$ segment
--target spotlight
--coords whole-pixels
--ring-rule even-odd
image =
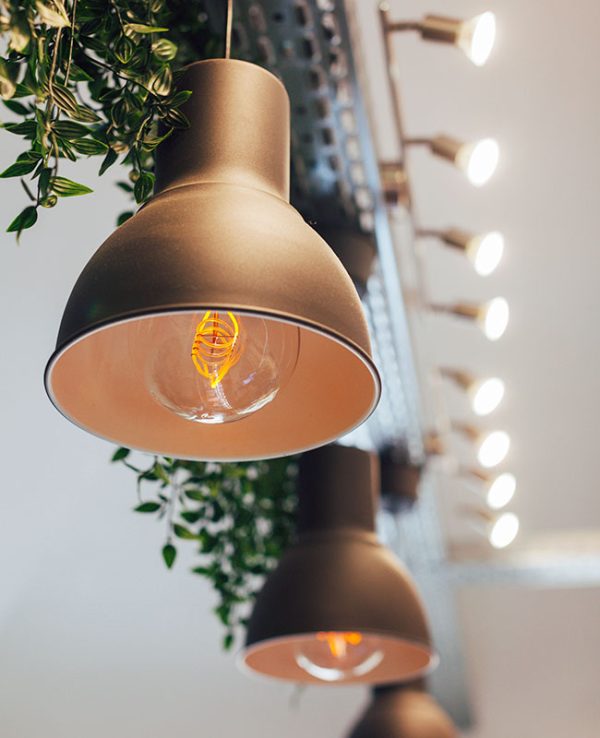
[[[475,414],[479,416],[485,416],[490,414],[498,407],[502,400],[504,395],[505,389],[504,383],[501,379],[494,377],[478,380],[473,377],[468,373],[463,371],[445,368],[441,368],[440,373],[445,377],[453,381],[468,393],[471,402],[471,406]]]
[[[460,303],[449,305],[431,303],[430,308],[434,311],[454,315],[476,321],[484,334],[489,340],[494,341],[502,337],[508,325],[510,313],[508,304],[505,298],[497,297],[481,305],[466,303]]]
[[[428,230],[419,230],[416,235],[423,237],[433,237],[437,238],[447,245],[462,250],[472,264],[477,274],[481,276],[488,276],[493,273],[501,261],[504,249],[504,239],[501,233],[494,231],[476,235],[457,229],[449,229],[444,231]]]
[[[476,478],[485,483],[484,494],[487,506],[493,510],[500,510],[510,503],[513,498],[516,491],[516,480],[513,474],[506,472],[493,476],[479,469],[474,468],[463,471],[463,474]]]
[[[464,142],[445,135],[440,135],[432,138],[407,138],[402,142],[407,146],[428,146],[433,154],[448,161],[463,171],[472,184],[479,187],[488,182],[496,170],[499,160],[499,146],[495,139],[487,138],[474,142]]]
[[[437,15],[427,15],[422,21],[396,22],[388,22],[387,17],[387,8],[384,8],[385,18],[385,24],[384,28],[386,32],[413,31],[419,32],[424,40],[452,44],[461,49],[475,66],[483,66],[487,61],[493,49],[496,35],[496,21],[494,12],[487,11],[466,21]]]
[[[519,519],[513,512],[505,512],[498,516],[490,526],[488,535],[488,539],[491,545],[497,549],[501,549],[510,545],[515,539],[519,531]]]
[[[476,444],[476,453],[479,464],[485,468],[491,468],[496,466],[502,462],[507,455],[510,448],[510,436],[504,431],[499,430],[484,432],[470,425],[459,423],[452,423],[452,428],[461,433]]]
[[[421,601],[408,574],[376,539],[374,515],[375,493],[379,489],[376,456],[349,447],[329,446],[303,455],[300,462],[298,527],[298,540],[284,554],[277,568],[268,576],[249,621],[246,645],[242,655],[243,664],[252,671],[283,680],[301,683],[383,683],[411,681],[424,675],[437,663]]]
[[[374,688],[371,702],[352,730],[348,738],[457,738],[457,731],[449,717],[433,698],[426,692],[421,682],[405,685],[397,685]]]

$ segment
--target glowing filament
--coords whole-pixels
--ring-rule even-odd
[[[327,642],[331,654],[336,658],[345,658],[348,645],[355,646],[359,645],[362,641],[362,637],[359,633],[351,632],[321,632],[316,635],[317,640]]]
[[[209,380],[213,389],[220,383],[230,370],[239,360],[241,356],[240,327],[238,321],[231,311],[226,313],[228,320],[222,317],[215,311],[207,311],[197,327],[191,353],[192,360],[199,374]]]

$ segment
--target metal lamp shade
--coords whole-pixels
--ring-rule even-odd
[[[380,688],[375,690],[372,701],[347,738],[458,738],[458,733],[450,718],[431,696],[423,689],[411,685]]]
[[[298,656],[322,633],[358,633],[367,647],[377,648],[384,656],[377,665],[366,673],[354,674],[334,683],[381,683],[411,680],[429,671],[436,661],[421,600],[407,572],[377,540],[374,530],[373,492],[377,458],[365,452],[338,446],[330,446],[303,455],[301,462],[299,496],[299,539],[283,556],[278,567],[268,578],[258,598],[249,623],[246,646],[242,656],[243,664],[254,672],[280,679],[308,683],[326,683],[300,666]]]
[[[324,444],[362,422],[376,406],[380,391],[380,381],[370,355],[370,343],[360,301],[349,276],[330,248],[288,203],[289,173],[289,102],[284,87],[274,76],[253,64],[230,60],[211,60],[188,66],[178,86],[195,92],[182,109],[191,121],[190,128],[176,132],[157,149],[157,195],[100,247],[81,274],[67,303],[55,351],[46,369],[46,387],[51,400],[66,417],[89,432],[129,447],[181,458],[227,460],[275,457]],[[233,311],[245,318],[257,317],[277,325],[280,335],[294,333],[299,346],[295,369],[270,404],[236,422],[208,425],[183,419],[157,402],[148,389],[145,371],[154,329],[161,329],[162,321],[190,321],[207,310]]]

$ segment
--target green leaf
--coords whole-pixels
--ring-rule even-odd
[[[69,27],[71,24],[62,0],[53,0],[53,8],[43,4],[40,0],[36,0],[36,8],[42,23],[53,28],[60,28]]]
[[[78,123],[67,121],[59,121],[53,124],[53,128],[57,135],[70,141],[87,136],[93,132],[87,127]]]
[[[6,107],[14,113],[18,115],[23,116],[30,115],[31,111],[24,105],[14,100],[6,100],[6,99],[2,101]]]
[[[87,156],[91,156],[105,154],[108,150],[108,145],[105,143],[94,138],[83,138],[72,142],[73,148],[79,153]]]
[[[234,634],[230,632],[229,632],[224,636],[223,641],[223,649],[226,651],[230,650],[234,642]]]
[[[20,161],[11,165],[0,174],[0,178],[20,177],[29,174],[36,166],[38,162],[32,162]]]
[[[162,465],[157,462],[153,466],[153,471],[156,476],[156,478],[161,480],[167,484],[171,484],[171,480],[168,474]]]
[[[33,138],[37,131],[37,123],[34,121],[25,121],[21,123],[7,123],[3,124],[4,129],[11,133],[29,138]]]
[[[181,513],[181,518],[190,524],[196,524],[199,520],[203,518],[203,513],[199,512],[191,511],[185,511]]]
[[[31,227],[36,223],[38,215],[37,214],[37,210],[35,206],[28,206],[15,218],[7,228],[7,232],[17,232],[17,237],[19,237],[22,231]]]
[[[134,511],[141,513],[152,513],[156,512],[161,509],[161,504],[156,502],[146,502],[141,504],[134,508]]]
[[[179,524],[175,523],[173,526],[173,531],[177,537],[186,540],[198,540],[198,536],[191,531],[185,527]]]
[[[205,501],[205,495],[200,491],[190,489],[184,491],[185,496],[189,499],[195,501],[201,502]]]
[[[123,447],[119,447],[114,453],[111,459],[112,462],[117,462],[122,460],[128,457],[130,453],[130,449]]]
[[[193,94],[191,90],[180,90],[171,98],[170,103],[171,107],[176,108],[180,106],[186,102]]]
[[[170,66],[165,65],[157,74],[153,75],[150,81],[149,86],[154,94],[162,97],[166,96],[170,93],[173,81],[172,72]]]
[[[52,90],[54,101],[59,108],[68,114],[76,111],[79,105],[73,93],[68,88],[56,83],[52,83]]]
[[[102,176],[107,170],[111,166],[117,161],[118,155],[113,149],[109,149],[99,171],[99,176]]]
[[[95,111],[88,107],[78,105],[76,109],[73,112],[69,113],[70,117],[74,119],[82,122],[91,123],[99,122],[101,118]]]
[[[134,189],[134,196],[137,203],[143,203],[152,192],[155,178],[154,175],[148,172],[142,172],[135,184]]]
[[[61,197],[67,197],[78,196],[88,194],[93,192],[93,190],[86,186],[66,178],[56,176],[51,181],[51,188],[55,193]]]
[[[159,27],[136,23],[125,23],[124,28],[125,32],[143,34],[147,34],[165,32],[169,30],[169,29],[165,27]]]
[[[163,559],[168,569],[172,568],[176,559],[177,551],[175,547],[169,543],[164,545],[162,549],[162,553]]]
[[[117,225],[118,227],[122,225],[126,222],[132,217],[133,217],[134,213],[133,211],[127,211],[122,213],[121,213],[117,219]]]
[[[173,60],[177,53],[177,45],[171,41],[165,38],[162,38],[152,44],[151,49],[154,56],[160,60],[167,62]]]
[[[74,81],[90,82],[94,81],[94,78],[84,70],[77,65],[72,63],[71,66],[70,78]]]

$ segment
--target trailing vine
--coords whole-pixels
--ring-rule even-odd
[[[148,198],[154,186],[153,151],[174,129],[189,124],[179,109],[192,93],[174,89],[174,74],[182,65],[218,53],[223,41],[210,33],[202,3],[173,0],[0,0],[0,97],[14,119],[1,124],[4,130],[21,138],[25,148],[14,163],[0,174],[2,178],[20,177],[28,204],[8,225],[7,231],[19,234],[36,223],[41,208],[54,208],[60,198],[85,195],[93,191],[89,186],[60,176],[61,161],[93,156],[101,157],[100,176],[119,160],[129,171],[129,181],[118,184],[140,204]],[[134,213],[127,212],[118,217],[119,225]]]
[[[274,568],[293,536],[297,499],[296,490],[297,460],[293,457],[254,462],[222,463],[185,461],[156,456],[146,468],[132,463],[129,449],[119,448],[113,456],[113,461],[122,463],[136,473],[138,496],[137,513],[153,515],[164,522],[166,530],[162,554],[165,565],[170,569],[176,562],[178,545],[185,540],[195,545],[199,560],[192,572],[209,580],[219,597],[215,612],[226,629],[223,644],[226,649],[232,647],[237,629],[245,627],[251,606],[266,574]]]
[[[64,160],[76,161],[84,157],[100,157],[99,176],[118,162],[128,170],[128,179],[117,184],[140,205],[151,195],[154,183],[153,152],[174,129],[189,125],[180,108],[192,92],[175,89],[176,71],[191,62],[223,53],[223,37],[212,34],[202,0],[0,0],[0,97],[10,116],[0,127],[21,139],[24,150],[0,177],[20,179],[27,203],[6,228],[18,235],[35,225],[42,209],[55,207],[62,198],[91,194],[90,186],[64,177],[60,172]],[[156,457],[146,466],[135,464],[129,451],[120,447],[112,458],[135,472],[139,499],[135,511],[162,519],[167,529],[161,556],[169,570],[176,562],[178,547],[185,540],[195,545],[199,560],[192,572],[209,580],[219,597],[215,612],[225,627],[224,648],[231,648],[237,628],[245,626],[249,610],[265,575],[272,569],[291,540],[294,528],[296,460],[292,458],[248,463],[213,464]],[[117,217],[118,226],[134,214],[128,210]]]

